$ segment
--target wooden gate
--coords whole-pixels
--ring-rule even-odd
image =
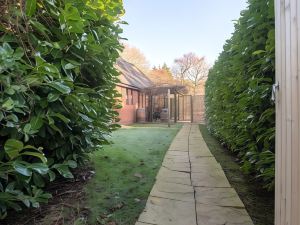
[[[172,98],[171,101],[171,108],[170,106],[171,112],[171,119],[175,121],[175,115],[176,113],[177,119],[177,121],[185,121],[197,123],[204,123],[205,119],[205,116],[204,95],[198,95],[194,96],[188,95],[180,95],[176,98]],[[177,107],[177,112],[175,113],[175,107]],[[176,105],[175,103],[176,100]]]
[[[300,79],[299,75],[300,65],[300,0],[275,0],[276,16],[276,83],[273,87],[273,90],[276,95],[276,177],[275,206],[275,225],[300,225],[300,152],[299,148],[300,142],[300,88]]]

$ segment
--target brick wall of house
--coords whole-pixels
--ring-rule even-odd
[[[125,106],[118,110],[119,114],[119,119],[120,119],[119,123],[123,125],[128,125],[132,124],[136,122],[136,109],[135,105],[125,105]]]
[[[141,98],[142,94],[139,91],[132,89],[124,87],[117,86],[117,88],[118,92],[122,94],[122,96],[119,100],[121,101],[122,107],[121,109],[117,110],[119,114],[119,124],[127,125],[135,123],[137,120],[136,116],[138,107],[143,108]]]

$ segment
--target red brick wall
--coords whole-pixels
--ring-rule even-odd
[[[119,123],[124,125],[128,125],[136,122],[136,109],[135,105],[125,105],[120,109],[118,110],[119,114],[119,119],[120,119]]]
[[[122,108],[116,111],[120,112],[119,113],[119,119],[120,119],[119,123],[121,124],[128,125],[136,122],[136,110],[138,109],[139,105],[139,91],[128,88],[118,86],[117,89],[122,95],[122,98],[120,99],[122,104]],[[140,107],[142,108],[141,104]]]

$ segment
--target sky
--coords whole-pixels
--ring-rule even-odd
[[[240,15],[240,11],[246,9],[247,5],[247,0],[123,0],[126,12],[122,19],[130,24],[123,26],[124,32],[122,36],[128,39],[127,43],[140,49],[144,54],[152,66],[162,65],[164,62],[172,66],[174,59],[181,57],[185,53],[193,52],[200,56],[205,56],[208,62],[212,65],[222,51],[225,41],[229,38],[234,30],[234,20],[238,19]]]

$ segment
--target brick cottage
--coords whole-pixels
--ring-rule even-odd
[[[120,73],[119,79],[120,81],[117,85],[118,92],[122,94],[121,100],[122,108],[118,110],[119,114],[120,124],[128,125],[137,122],[143,122],[147,121],[148,113],[148,104],[149,98],[142,90],[150,87],[153,85],[151,81],[144,73],[140,71],[137,67],[121,58],[116,62],[116,67]]]

